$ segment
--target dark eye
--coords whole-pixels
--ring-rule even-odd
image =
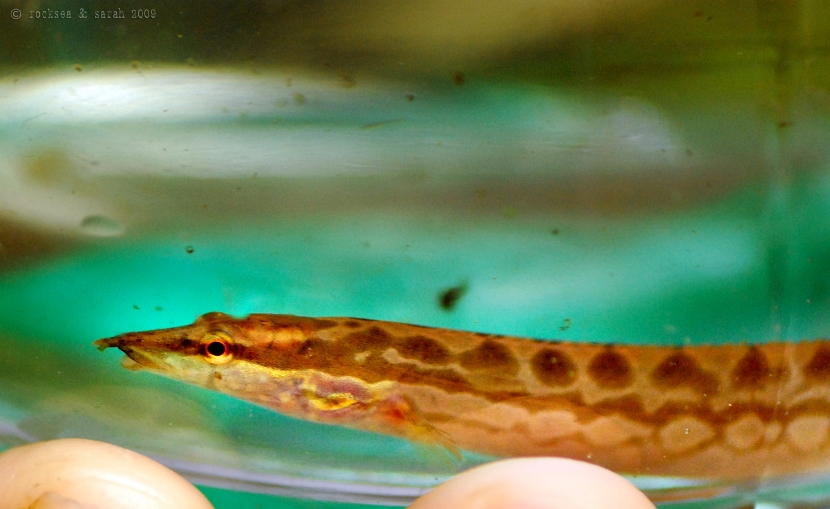
[[[208,354],[212,356],[217,357],[225,355],[228,349],[227,345],[223,342],[219,341],[213,341],[207,345],[206,350]]]
[[[223,364],[229,362],[233,356],[233,343],[231,337],[224,332],[208,333],[202,340],[202,355],[204,359],[213,364]]]

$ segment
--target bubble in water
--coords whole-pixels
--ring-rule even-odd
[[[80,224],[82,231],[87,235],[103,237],[117,236],[123,234],[125,229],[120,223],[104,215],[94,214],[85,217]]]

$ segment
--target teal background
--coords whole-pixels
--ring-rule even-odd
[[[767,243],[770,231],[762,226],[765,195],[751,188],[709,205],[645,217],[604,218],[575,230],[573,217],[512,212],[482,217],[453,217],[441,210],[402,215],[365,212],[248,223],[245,227],[216,222],[208,232],[175,225],[160,235],[114,238],[6,272],[0,281],[0,343],[5,354],[0,360],[0,414],[25,434],[38,439],[78,436],[108,441],[151,454],[209,465],[213,463],[253,472],[279,472],[336,478],[340,468],[360,477],[393,470],[410,484],[427,486],[485,458],[468,454],[463,464],[448,464],[432,451],[393,438],[297,421],[234,399],[147,374],[127,372],[118,366],[119,352],[98,352],[91,341],[121,332],[184,324],[210,309],[243,315],[254,311],[322,316],[352,315],[549,339],[666,344],[762,341],[821,336],[827,327],[826,225],[811,219],[828,213],[822,179],[817,174],[788,191],[804,196],[786,222],[798,227],[789,239],[794,248],[777,259]],[[443,290],[462,283],[468,288],[452,310],[443,309],[438,301]],[[230,492],[208,489],[219,508]],[[253,503],[268,504],[272,497],[245,495]],[[8,446],[23,441],[12,433],[2,437]],[[774,282],[784,274],[787,278],[776,293]]]

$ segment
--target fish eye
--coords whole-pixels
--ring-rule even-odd
[[[231,338],[227,333],[222,332],[206,333],[201,342],[201,353],[203,358],[207,361],[213,364],[224,364],[230,361],[233,356],[233,342]]]

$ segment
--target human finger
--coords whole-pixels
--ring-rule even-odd
[[[111,509],[212,509],[210,502],[191,484],[176,473],[151,459],[129,450],[111,444],[83,439],[62,439],[31,444],[15,448],[0,454],[0,509],[87,509],[104,507]]]
[[[499,461],[469,470],[439,486],[413,503],[409,509],[442,509],[448,507],[463,509],[503,509],[656,509],[646,496],[624,478],[606,469],[579,461],[561,458],[521,458]]]

